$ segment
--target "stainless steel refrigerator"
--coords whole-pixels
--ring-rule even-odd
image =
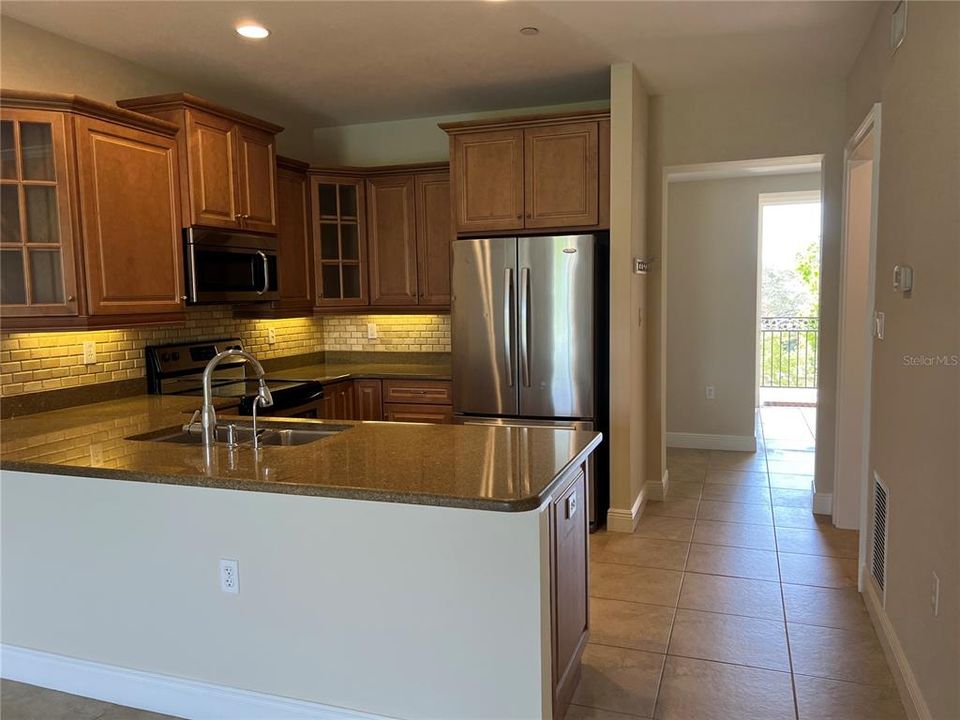
[[[552,236],[457,239],[453,243],[452,300],[452,347],[454,411],[458,422],[465,424],[491,424],[594,429],[597,419],[595,266],[598,240],[593,234]]]

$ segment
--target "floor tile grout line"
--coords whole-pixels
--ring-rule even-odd
[[[799,707],[790,638],[787,621],[787,615],[785,599],[783,589],[783,576],[780,561],[779,542],[776,531],[776,515],[771,504],[771,513],[774,524],[774,542],[776,549],[776,560],[777,564],[781,607],[783,614],[783,629],[790,675],[791,692],[793,697],[794,717],[799,720]],[[758,419],[765,450],[766,442],[762,412],[758,409]],[[768,462],[768,481],[770,476]],[[768,456],[764,452],[765,460]]]

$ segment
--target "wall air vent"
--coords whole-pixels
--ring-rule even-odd
[[[875,471],[874,481],[873,526],[871,562],[871,575],[876,584],[885,605],[886,570],[886,559],[889,518],[889,492],[887,487],[881,480],[879,476]]]

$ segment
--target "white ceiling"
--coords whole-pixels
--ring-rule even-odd
[[[90,2],[82,1],[22,2],[4,0],[1,12],[27,23],[167,73],[256,98],[260,104],[274,102],[295,106],[314,117],[316,126],[333,125],[590,100],[608,97],[608,65],[621,61],[634,61],[651,93],[663,93],[717,86],[811,82],[845,77],[853,63],[878,7],[876,2],[589,2],[573,0],[566,2]],[[240,39],[232,29],[240,19],[258,20],[273,32],[269,39],[259,42]],[[519,34],[520,26],[538,26],[541,34],[530,37]]]

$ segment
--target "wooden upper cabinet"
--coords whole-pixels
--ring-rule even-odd
[[[187,109],[185,116],[187,151],[185,156],[188,168],[189,203],[183,210],[189,215],[184,218],[184,226],[198,225],[234,229],[239,223],[238,177],[235,148],[236,143],[233,123],[223,118]]]
[[[94,314],[140,314],[177,312],[183,309],[183,282],[182,249],[179,216],[177,147],[175,139],[116,124],[80,116],[76,120],[77,160],[89,313]]]
[[[370,302],[374,305],[417,305],[417,245],[416,241],[415,180],[412,174],[371,178],[367,182],[367,223],[369,258]]]
[[[363,179],[331,175],[310,175],[310,187],[317,304],[321,307],[358,307],[368,305],[366,216],[365,209],[365,185]]]
[[[492,230],[515,230],[523,228],[524,194],[523,160],[523,129],[471,133],[453,136],[451,152],[451,172],[453,180],[457,232],[468,232]]]
[[[0,188],[2,195],[0,310],[7,328],[61,329],[182,321],[184,305],[177,127],[168,122],[74,95],[0,90]]]
[[[273,135],[253,128],[238,126],[236,130],[240,196],[240,212],[244,229],[255,230],[261,232],[275,232],[277,228],[277,216],[275,139]]]
[[[525,229],[533,229],[588,225],[596,225],[598,220],[598,123],[593,122],[529,128],[524,130]]]
[[[290,308],[300,307],[309,308],[314,302],[313,248],[311,243],[309,209],[309,182],[306,164],[280,157],[278,161],[277,177],[278,278],[280,297],[279,306]]]
[[[0,257],[0,313],[3,317],[76,316],[80,312],[77,293],[76,236],[70,174],[72,148],[70,126],[71,117],[66,113],[4,106],[0,110]]]
[[[451,137],[451,183],[456,232],[463,234],[494,233],[503,234],[524,230],[555,230],[603,229],[609,226],[609,115],[606,111],[441,124]]]
[[[417,248],[419,304],[427,306],[449,306],[451,301],[451,243],[455,234],[451,217],[450,186],[449,172],[416,175]]]
[[[186,93],[131,99],[117,102],[121,107],[162,118],[176,124],[181,130],[179,141],[183,158],[183,226],[201,226],[272,233],[277,232],[277,202],[275,137],[283,128]]]

